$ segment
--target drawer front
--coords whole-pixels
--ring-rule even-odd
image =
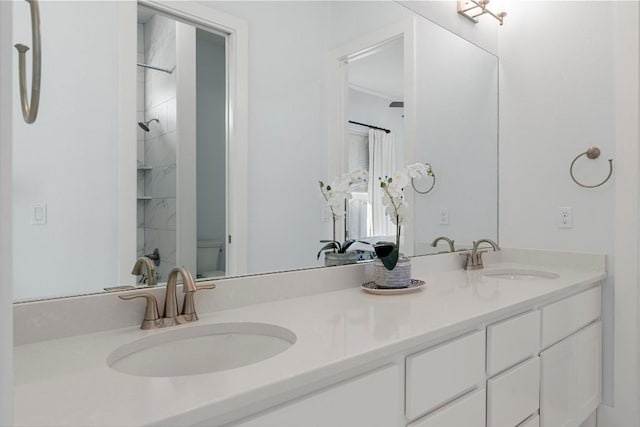
[[[601,291],[599,286],[549,305],[542,308],[542,341],[543,349],[557,342],[582,328],[600,316],[601,308]]]
[[[416,418],[471,389],[482,382],[484,378],[485,362],[485,331],[480,331],[412,355],[406,357],[406,414],[409,419]]]
[[[345,382],[282,405],[258,415],[226,426],[241,427],[342,427],[352,426],[385,427],[396,426],[398,417],[401,413],[401,382],[400,365],[394,364]],[[206,426],[218,425],[212,419],[197,425]]]
[[[539,351],[540,339],[540,310],[535,310],[487,327],[487,372],[489,376],[494,375],[531,357],[536,355]]]
[[[539,416],[537,415],[517,426],[520,427],[538,427],[540,426],[539,421]]]
[[[485,427],[486,409],[486,391],[481,389],[463,397],[438,410],[434,413],[427,416],[409,425],[408,427]]]
[[[487,386],[487,427],[513,427],[521,423],[538,410],[539,406],[540,364],[540,359],[536,357],[488,381]]]

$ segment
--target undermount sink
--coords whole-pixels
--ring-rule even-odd
[[[167,330],[121,346],[111,353],[107,359],[108,366],[119,372],[136,376],[155,377],[171,377],[195,375],[236,368],[262,361],[285,351],[295,343],[296,337],[292,331],[277,325],[243,322],[203,325]]]
[[[492,278],[510,280],[541,280],[539,279],[547,280],[560,278],[557,273],[539,270],[521,269],[495,269],[493,270],[486,270],[481,273],[484,276]]]

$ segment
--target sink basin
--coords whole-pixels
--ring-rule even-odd
[[[484,276],[498,279],[513,280],[539,280],[541,279],[546,280],[555,279],[559,277],[557,273],[539,270],[519,269],[497,269],[493,270],[487,270],[480,273]]]
[[[246,366],[272,357],[290,348],[296,341],[295,333],[285,328],[269,324],[243,322],[216,324],[170,329],[121,346],[111,353],[107,358],[107,365],[113,369],[126,374],[149,377],[170,377],[196,375]]]

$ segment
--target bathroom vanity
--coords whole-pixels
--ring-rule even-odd
[[[487,256],[485,270],[463,271],[459,254],[413,258],[413,276],[428,282],[424,289],[403,295],[382,296],[365,293],[359,286],[371,273],[367,264],[236,279],[234,285],[225,289],[225,280],[218,281],[218,289],[199,295],[200,322],[160,330],[142,331],[137,324],[108,330],[88,329],[78,335],[31,338],[47,317],[58,323],[74,314],[56,315],[52,306],[46,315],[26,321],[29,306],[17,306],[16,337],[22,344],[15,347],[15,425],[183,425],[255,427],[284,426],[535,427],[580,426],[600,405],[602,342],[600,283],[606,277],[605,256],[507,249]],[[122,373],[110,367],[115,360],[143,348],[150,339],[162,343],[164,334],[187,337],[204,328],[243,324],[258,334],[263,324],[292,334],[271,333],[294,344],[276,355],[254,364],[193,375],[141,376]],[[332,274],[333,290],[288,298],[284,289],[309,286],[321,275]],[[269,301],[241,294],[241,280],[263,281],[263,288],[271,287]],[[216,298],[227,300],[232,293],[246,304],[209,310]],[[134,311],[141,321],[145,306],[122,302],[117,310]],[[87,323],[109,321],[98,312]],[[103,299],[118,299],[113,295],[99,295]]]

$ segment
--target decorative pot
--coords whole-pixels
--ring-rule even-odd
[[[359,254],[355,251],[350,251],[343,253],[325,252],[325,266],[329,267],[332,266],[345,265],[357,263],[359,259]]]
[[[376,285],[382,288],[401,288],[408,287],[411,282],[411,262],[409,258],[405,257],[400,257],[396,265],[393,270],[388,270],[384,265],[380,259],[376,258],[374,262],[374,278]]]

